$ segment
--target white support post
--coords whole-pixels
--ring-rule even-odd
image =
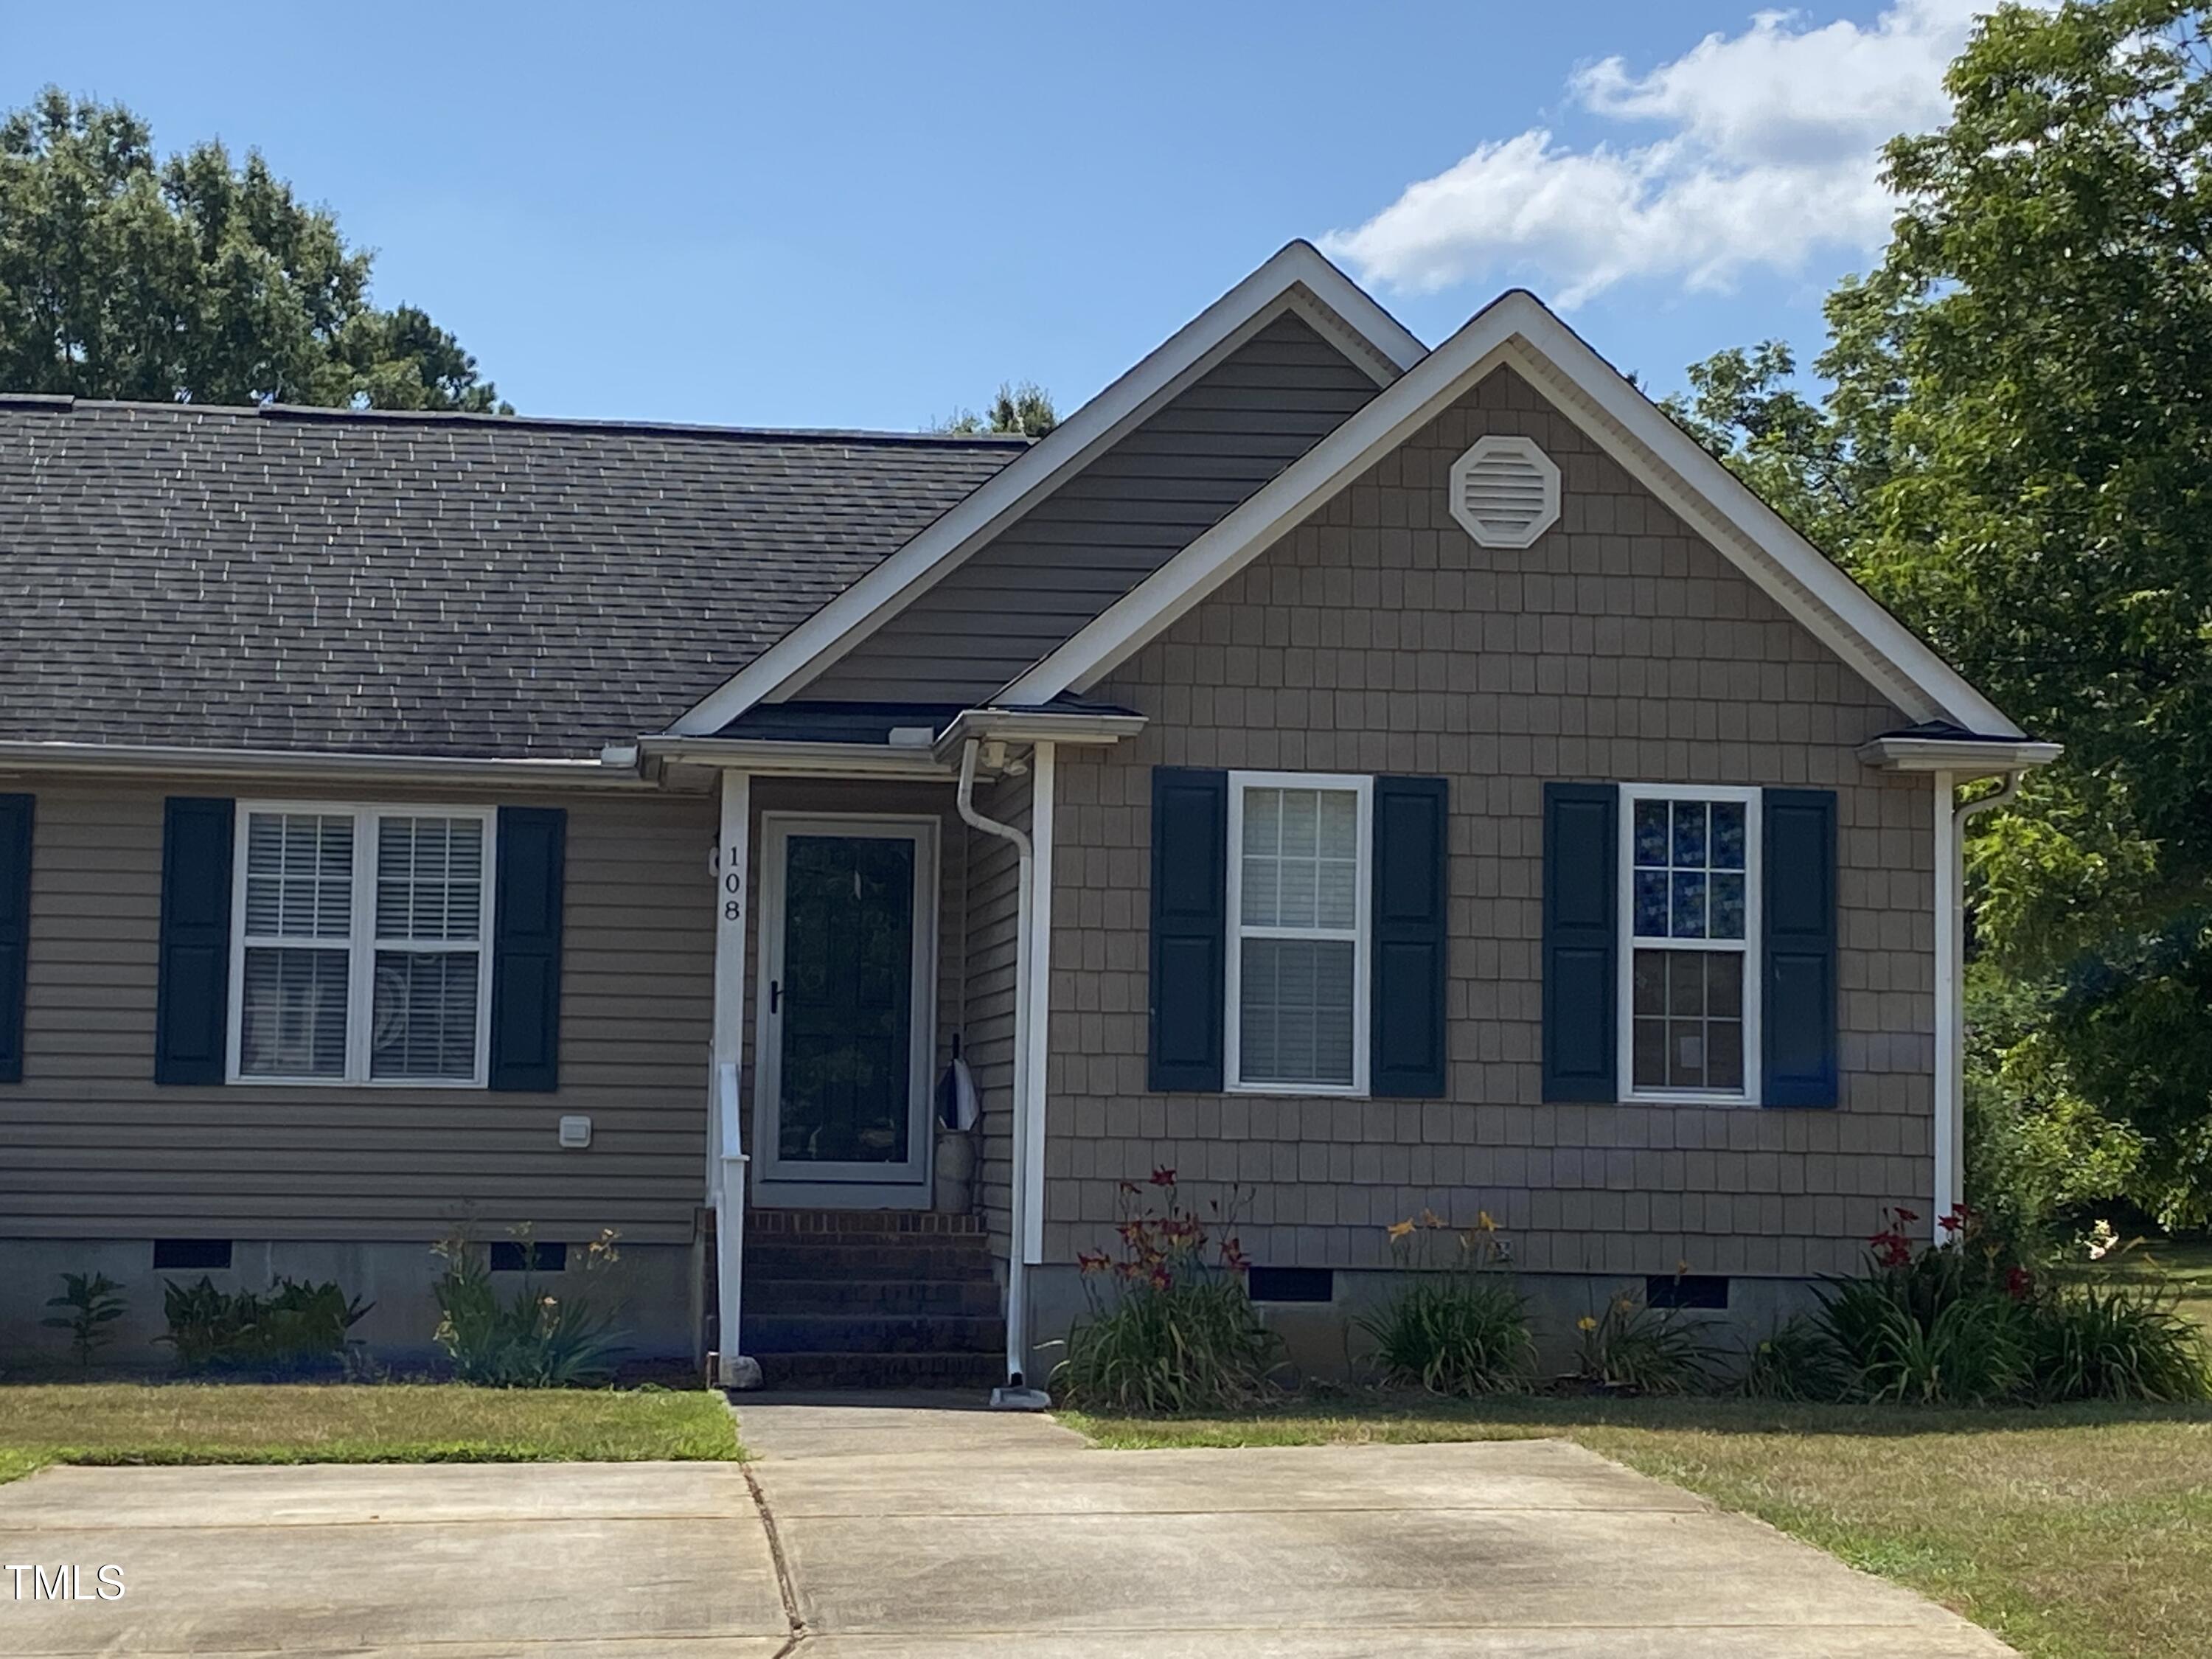
[[[1929,1223],[1932,1237],[1942,1218],[1952,1213],[1963,1199],[1963,927],[1962,877],[1959,830],[1954,815],[1954,775],[1948,770],[1934,773],[1932,801],[1935,870],[1935,1048],[1932,1215]]]
[[[1024,1184],[1021,1247],[1027,1265],[1042,1262],[1045,1178],[1046,1105],[1048,1096],[1054,849],[1055,743],[1038,740],[1032,751],[1031,879],[1035,891],[1029,910],[1028,995],[1029,1017],[1025,1031],[1027,1080],[1023,1103],[1025,1122],[1018,1178]]]
[[[716,908],[709,1136],[714,1158],[710,1197],[716,1212],[719,1353],[716,1382],[721,1387],[746,1387],[758,1383],[758,1366],[741,1357],[740,1328],[744,1192],[748,1159],[744,1152],[738,1082],[741,1063],[745,995],[745,951],[750,912],[750,774],[732,771],[721,775],[720,825],[715,858]]]

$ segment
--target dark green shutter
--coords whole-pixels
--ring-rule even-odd
[[[1767,1106],[1830,1107],[1838,1104],[1836,836],[1837,803],[1833,791],[1767,789],[1763,799],[1763,1000],[1761,1010],[1764,1073],[1761,1100]]]
[[[1550,783],[1545,792],[1543,898],[1542,1093],[1545,1101],[1611,1101],[1617,1098],[1617,969],[1619,899],[1616,842],[1619,790],[1611,785]]]
[[[489,1087],[501,1091],[552,1091],[558,1085],[558,1042],[563,917],[566,812],[562,810],[506,807],[498,811]]]
[[[1226,772],[1157,767],[1152,770],[1148,1088],[1155,1091],[1221,1091],[1224,1081],[1227,783]]]
[[[1446,986],[1448,952],[1448,786],[1443,778],[1377,777],[1373,785],[1373,858],[1370,1093],[1377,1096],[1438,1098],[1446,1093]]]
[[[27,974],[29,889],[34,798],[28,794],[0,794],[0,1083],[19,1082],[22,1077],[25,1008]]]
[[[234,802],[228,799],[173,797],[166,801],[161,899],[155,1081],[172,1085],[220,1084],[226,1078],[232,917]]]

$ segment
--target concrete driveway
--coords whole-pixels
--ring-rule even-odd
[[[1098,1453],[1047,1419],[951,1409],[938,1401],[746,1401],[740,1414],[757,1464],[52,1470],[0,1490],[0,1564],[78,1565],[80,1595],[95,1596],[98,1565],[122,1565],[127,1594],[118,1601],[15,1600],[0,1570],[0,1651],[10,1654],[330,1655],[604,1659],[1000,1654],[1101,1659],[1139,1650],[1163,1656],[1519,1655],[1549,1659],[1874,1656],[1985,1659],[2009,1650],[1947,1612],[1771,1531],[1563,1443]]]

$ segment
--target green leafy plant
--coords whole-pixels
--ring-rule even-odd
[[[1613,1296],[1602,1315],[1584,1315],[1577,1322],[1577,1377],[1592,1388],[1652,1395],[1674,1395],[1711,1389],[1720,1378],[1724,1362],[1721,1346],[1710,1336],[1705,1322],[1686,1317],[1680,1308],[1655,1306],[1633,1291]]]
[[[503,1297],[495,1284],[487,1251],[463,1236],[453,1237],[433,1248],[444,1266],[433,1288],[441,1315],[434,1336],[460,1381],[483,1386],[514,1388],[586,1387],[604,1383],[612,1376],[623,1346],[613,1309],[587,1290],[567,1287],[556,1296],[538,1278],[535,1243],[527,1227],[515,1230],[526,1266],[514,1290]],[[581,1273],[600,1275],[620,1261],[616,1234],[609,1229],[586,1248]]]
[[[1418,1275],[1356,1324],[1376,1343],[1372,1360],[1384,1380],[1449,1395],[1474,1395],[1522,1388],[1534,1351],[1525,1301],[1510,1278],[1510,1250],[1486,1211],[1470,1229],[1452,1230],[1431,1211],[1388,1228],[1393,1260],[1400,1269]],[[1443,1237],[1453,1239],[1449,1261],[1437,1261]]]
[[[47,1299],[46,1307],[67,1310],[42,1319],[43,1327],[69,1331],[71,1352],[82,1367],[89,1369],[100,1348],[112,1340],[112,1333],[108,1328],[125,1315],[128,1304],[120,1293],[120,1285],[103,1274],[64,1273],[61,1275],[64,1286],[64,1294]]]
[[[2166,1402],[2212,1398],[2212,1349],[2201,1328],[2175,1310],[2172,1299],[2145,1288],[2084,1285],[2069,1288],[2039,1303],[2024,1334],[2028,1363],[2039,1394],[2049,1400],[2104,1400]]]
[[[1750,1346],[1739,1384],[1743,1393],[1751,1398],[1789,1401],[1835,1401],[1844,1394],[1847,1379],[1833,1344],[1813,1320],[1801,1314],[1778,1322],[1766,1335]]]
[[[157,1340],[170,1346],[185,1370],[294,1372],[339,1367],[346,1362],[348,1333],[374,1306],[357,1298],[349,1299],[334,1282],[314,1284],[283,1278],[267,1292],[221,1291],[205,1275],[194,1285],[167,1281],[164,1298],[167,1332]]]
[[[1054,1391],[1065,1402],[1081,1408],[1152,1413],[1248,1407],[1275,1392],[1273,1375],[1280,1363],[1281,1340],[1261,1322],[1243,1281],[1247,1265],[1234,1234],[1234,1201],[1212,1204],[1212,1226],[1180,1202],[1174,1170],[1155,1169],[1149,1184],[1161,1201],[1157,1211],[1145,1202],[1145,1189],[1128,1181],[1121,1183],[1118,1257],[1088,1250],[1079,1256],[1091,1312],[1071,1329],[1066,1355],[1051,1378]]]

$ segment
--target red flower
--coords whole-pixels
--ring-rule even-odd
[[[1946,1233],[1955,1234],[1966,1225],[1964,1215],[1960,1209],[1955,1209],[1940,1218],[1939,1224]]]
[[[1162,1166],[1154,1169],[1150,1178],[1151,1184],[1156,1187],[1171,1187],[1176,1184],[1176,1174],[1174,1169]]]
[[[1085,1275],[1103,1271],[1108,1267],[1109,1259],[1105,1252],[1085,1250],[1079,1253],[1079,1263],[1081,1270]]]
[[[1899,1206],[1894,1212],[1895,1218],[1900,1224],[1916,1222],[1920,1218],[1917,1212]]]
[[[1124,1179],[1118,1183],[1120,1191],[1124,1194],[1133,1196],[1139,1194],[1141,1189],[1136,1182]]]
[[[1872,1247],[1875,1259],[1879,1266],[1888,1268],[1902,1267],[1909,1265],[1912,1256],[1911,1243],[1901,1234],[1893,1230],[1886,1230],[1871,1237],[1869,1242]]]
[[[1248,1267],[1249,1262],[1242,1252],[1240,1241],[1234,1237],[1223,1241],[1221,1250],[1223,1265],[1232,1271],[1241,1273]]]
[[[1155,1267],[1152,1272],[1150,1282],[1155,1290],[1164,1291],[1169,1289],[1171,1282],[1170,1276],[1164,1267]]]
[[[2017,1302],[2027,1300],[2033,1287],[2033,1277],[2026,1267],[2015,1266],[2008,1273],[2006,1283],[2007,1292],[2011,1298]]]

